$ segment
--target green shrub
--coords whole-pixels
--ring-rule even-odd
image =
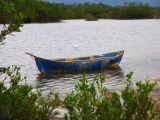
[[[122,89],[122,96],[124,103],[123,101],[124,111],[124,115],[123,119],[128,120],[129,117],[132,120],[132,119],[141,120],[146,120],[150,119],[154,117],[153,114],[154,106],[153,102],[150,97],[149,99],[149,94],[153,89],[155,85],[155,83],[151,83],[147,80],[144,82],[139,81],[139,82],[136,83],[136,89],[134,88],[132,82],[131,84],[131,80],[130,82],[133,73],[129,73],[131,74],[128,74],[126,79],[127,83],[127,85],[123,91]]]
[[[150,98],[148,96],[155,84],[148,81],[143,82],[145,83],[139,82],[136,83],[136,88],[134,88],[132,83],[131,82],[132,73],[129,73],[126,78],[126,87],[122,90],[120,95],[114,91],[110,91],[103,86],[103,83],[105,79],[105,76],[103,75],[96,76],[92,81],[89,81],[84,75],[76,85],[74,90],[66,96],[64,102],[65,106],[68,110],[68,116],[66,113],[65,119],[68,120],[147,120],[153,118],[153,111],[154,105]]]
[[[159,16],[154,9],[160,10],[160,8],[154,8],[150,6],[147,4],[129,3],[124,6],[110,6],[102,3],[96,4],[92,3],[76,4],[64,4],[50,3],[44,0],[1,0],[0,3],[0,23],[8,23],[10,20],[10,16],[15,14],[15,12],[10,13],[11,10],[13,11],[14,9],[9,9],[9,11],[10,12],[1,10],[1,9],[7,2],[7,6],[11,6],[11,8],[16,8],[17,13],[22,13],[23,15],[23,22],[27,23],[36,22],[57,22],[64,19],[84,19],[88,14],[93,16],[97,18],[110,19],[138,19],[153,18],[153,17],[157,18],[157,14]]]
[[[41,93],[40,91],[36,91],[29,85],[21,83],[23,82],[21,81],[26,79],[24,78],[22,78],[20,72],[19,73],[20,68],[15,66],[11,66],[13,67],[3,68],[1,67],[0,69],[1,79],[4,77],[1,75],[5,75],[3,82],[0,82],[0,119],[3,120],[44,120],[48,119],[50,115],[52,110],[58,105],[62,103],[61,102],[58,96],[59,95],[55,93],[49,94],[51,95],[47,98],[44,98]],[[5,83],[6,80],[9,80],[9,85],[8,87]]]
[[[16,10],[15,6],[16,5],[11,2],[12,1],[4,0],[0,0],[0,23],[4,24],[3,25],[3,27],[0,32],[0,43],[3,42],[6,36],[14,32],[18,32],[20,31],[20,27],[24,26],[22,24],[23,15],[19,12]],[[8,25],[4,25],[6,24],[8,23]]]
[[[15,66],[11,66],[13,67],[3,68],[1,66],[0,71],[1,79],[4,78],[0,83],[0,119],[7,120],[46,120],[50,118],[53,109],[58,106],[64,103],[65,107],[67,108],[68,112],[65,117],[66,120],[149,120],[154,118],[154,105],[151,99],[148,97],[153,88],[154,88],[155,84],[148,81],[142,82],[137,82],[134,88],[131,79],[133,72],[129,73],[126,77],[126,87],[122,90],[120,94],[110,90],[103,86],[103,82],[105,81],[106,77],[102,75],[95,76],[93,80],[89,80],[85,75],[80,80],[75,86],[75,89],[65,97],[64,101],[60,100],[58,93],[53,92],[49,94],[49,96],[45,98],[42,95],[40,91],[34,89],[29,85],[21,81],[26,79],[22,78],[20,72],[19,73],[20,68]],[[9,81],[9,84],[6,84],[5,81]]]

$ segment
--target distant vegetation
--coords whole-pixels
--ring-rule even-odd
[[[12,33],[13,32],[18,32],[20,31],[20,27],[24,26],[21,23],[23,22],[23,18],[21,13],[17,11],[14,5],[11,1],[7,0],[0,0],[0,23],[3,23],[3,25],[0,32],[0,45],[2,44],[6,36]],[[8,25],[4,24],[6,23],[10,23]]]
[[[146,4],[127,3],[123,6],[119,6],[113,7],[106,5],[102,3],[96,4],[87,3],[81,4],[61,4],[51,3],[39,0],[13,0],[11,1],[16,9],[23,14],[23,20],[25,23],[40,22],[57,22],[64,19],[86,19],[87,16],[90,16],[92,18],[114,19],[139,19],[156,18],[160,18],[160,8],[155,8],[151,7],[147,4]],[[5,11],[0,10],[0,23],[4,23],[4,22],[8,23],[10,13],[8,13]],[[2,0],[2,2],[4,1],[8,1],[6,0]]]

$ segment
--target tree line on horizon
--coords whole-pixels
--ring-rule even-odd
[[[136,3],[125,3],[124,6],[117,6],[113,7],[102,3],[96,4],[92,3],[76,4],[53,3],[52,3],[40,0],[13,0],[9,2],[14,4],[13,5],[18,11],[22,13],[23,17],[23,22],[26,23],[34,23],[39,22],[37,23],[50,22],[57,22],[61,20],[68,19],[86,19],[87,16],[92,16],[96,18],[103,19],[145,19],[156,18],[160,18],[160,8],[156,7],[152,7],[147,4],[143,3],[138,4]],[[8,13],[1,10],[1,6],[0,8],[0,23],[9,23],[9,15],[13,13]],[[2,1],[6,1],[8,0],[4,0]]]

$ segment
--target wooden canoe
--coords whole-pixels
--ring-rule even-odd
[[[33,55],[29,53],[25,53],[27,54],[31,56],[31,57],[35,59],[36,64],[40,73],[41,74],[56,73],[60,73],[73,72],[85,70],[92,70],[101,69],[107,67],[118,67],[120,62],[123,56],[124,52],[123,50],[121,51],[113,52],[100,55],[97,55],[85,57],[74,58],[56,59],[51,59],[53,60],[46,59],[39,57]]]

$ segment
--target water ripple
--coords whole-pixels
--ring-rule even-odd
[[[156,20],[152,19],[153,20],[101,20],[93,22],[86,21],[82,20],[67,20],[60,23],[36,24],[25,24],[20,33],[14,33],[16,36],[7,36],[5,42],[6,44],[0,46],[0,66],[18,65],[22,65],[22,71],[23,75],[27,75],[27,82],[32,85],[43,90],[46,94],[50,89],[54,89],[62,93],[62,96],[68,91],[72,90],[74,88],[74,84],[77,83],[80,78],[83,74],[78,73],[78,74],[59,75],[46,78],[39,78],[36,66],[34,61],[24,53],[27,52],[46,58],[55,58],[76,57],[92,55],[97,54],[101,54],[112,51],[124,49],[125,51],[124,57],[121,64],[121,69],[115,70],[109,70],[99,71],[91,73],[85,73],[88,78],[91,79],[96,75],[100,73],[107,74],[113,76],[105,81],[104,85],[111,89],[120,89],[124,87],[124,75],[130,71],[134,71],[136,75],[133,79],[133,83],[138,79],[143,79],[146,77],[152,77],[160,74],[160,20]]]

